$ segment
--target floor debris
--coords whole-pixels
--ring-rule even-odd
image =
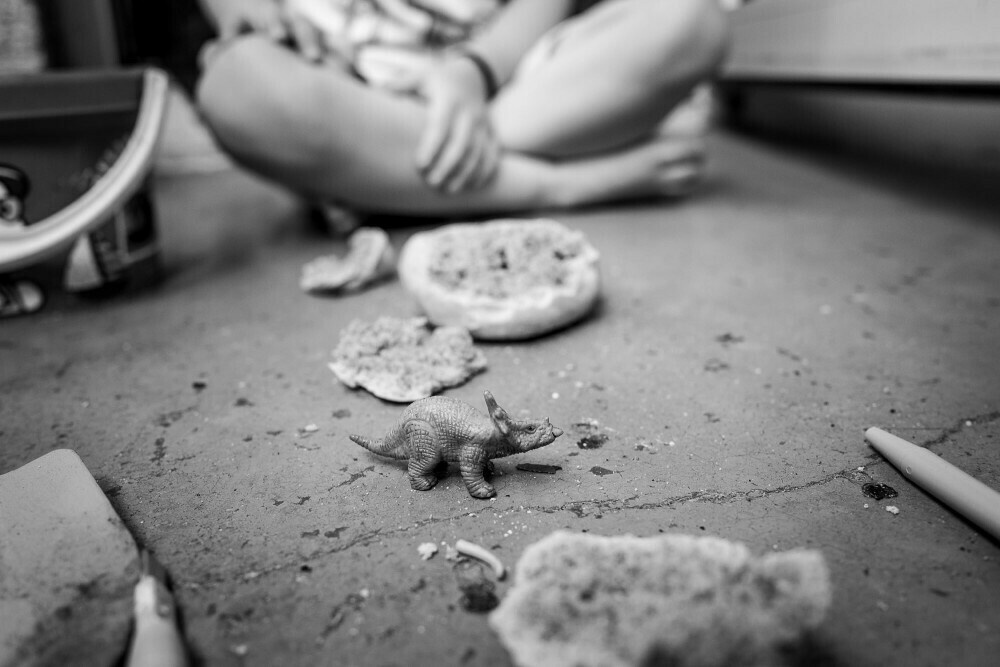
[[[455,564],[454,570],[462,596],[460,603],[464,610],[474,613],[487,613],[499,606],[499,599],[495,591],[496,585],[485,576],[479,563],[465,560]]]
[[[461,539],[456,542],[455,547],[460,554],[477,559],[491,566],[497,579],[502,581],[506,574],[506,569],[500,560],[490,551],[479,545]]]
[[[516,466],[517,470],[525,471],[529,472],[547,474],[554,474],[563,468],[557,465],[538,464],[530,463],[521,463]]]
[[[862,486],[862,492],[867,496],[875,500],[882,500],[888,498],[893,498],[898,496],[898,492],[890,486],[883,483],[867,483]]]

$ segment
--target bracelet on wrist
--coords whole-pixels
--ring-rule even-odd
[[[467,48],[461,48],[454,51],[458,56],[467,60],[473,64],[479,73],[483,83],[486,95],[486,99],[492,99],[497,93],[499,89],[499,83],[496,75],[490,64],[479,54]]]

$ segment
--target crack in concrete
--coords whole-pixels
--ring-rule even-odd
[[[448,523],[490,510],[500,514],[524,510],[528,510],[551,514],[563,511],[571,512],[581,518],[589,515],[587,508],[602,512],[640,511],[662,509],[689,502],[708,502],[718,504],[727,504],[739,501],[751,501],[766,497],[798,492],[825,485],[837,480],[844,480],[860,486],[872,479],[860,469],[888,463],[877,453],[873,451],[862,466],[855,465],[799,484],[790,484],[769,489],[755,488],[750,490],[725,492],[712,489],[703,489],[653,502],[634,503],[643,496],[639,494],[620,499],[613,498],[577,500],[553,506],[533,506],[519,505],[506,508],[487,506],[474,512],[464,510],[461,514],[423,519],[395,529],[375,529],[357,535],[348,541],[314,554],[308,560],[345,552],[359,546],[366,546],[379,539],[383,539],[441,523]],[[950,437],[973,425],[989,424],[1000,420],[1000,410],[957,420],[940,435],[924,442],[919,445],[927,448],[944,442]],[[259,576],[275,573],[300,566],[303,559],[296,559],[258,570]]]
[[[364,478],[368,472],[374,472],[376,466],[372,465],[363,469],[357,473],[349,473],[349,479],[343,481],[328,488],[327,492],[331,491],[335,488],[346,486],[349,486],[359,479]]]
[[[586,514],[584,507],[593,507],[605,511],[643,510],[668,508],[683,503],[697,501],[725,504],[741,500],[749,501],[779,494],[794,493],[842,479],[861,485],[871,479],[868,475],[858,470],[859,467],[870,467],[888,462],[878,454],[874,452],[867,457],[863,466],[852,466],[810,481],[794,485],[785,485],[771,489],[754,488],[748,491],[725,492],[708,489],[700,490],[650,503],[632,504],[639,496],[634,496],[623,499],[598,499],[586,501],[575,501],[551,508],[541,507],[532,507],[533,511],[552,513],[559,511],[569,511],[582,518]],[[974,425],[982,425],[1000,421],[1000,411],[993,411],[970,417],[961,418],[937,437],[919,444],[926,448],[943,443],[949,438]]]
[[[965,429],[975,425],[986,425],[1000,420],[1000,410],[997,410],[970,417],[962,418],[956,421],[952,426],[947,428],[937,437],[919,444],[920,446],[930,449],[931,447],[942,444]]]

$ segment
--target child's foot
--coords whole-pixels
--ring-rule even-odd
[[[656,132],[663,136],[678,137],[701,138],[705,136],[714,124],[717,113],[717,100],[713,89],[709,83],[702,83],[696,87],[689,96],[675,107],[661,122]]]
[[[555,166],[564,205],[571,207],[624,199],[652,197],[678,197],[690,194],[698,185],[704,175],[705,147],[700,138],[664,136],[657,134],[644,142],[617,152],[581,160],[561,163]]]

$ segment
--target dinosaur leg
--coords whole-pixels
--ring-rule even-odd
[[[487,482],[484,476],[484,469],[490,462],[482,451],[474,449],[463,449],[459,456],[459,462],[461,474],[469,492],[473,497],[485,499],[496,496],[496,489]]]
[[[408,464],[408,472],[411,488],[422,491],[430,489],[435,486],[438,480],[434,473],[434,469],[441,460],[441,456],[436,440],[436,432],[430,424],[424,421],[411,421],[406,425],[405,436],[408,442],[409,457]]]

